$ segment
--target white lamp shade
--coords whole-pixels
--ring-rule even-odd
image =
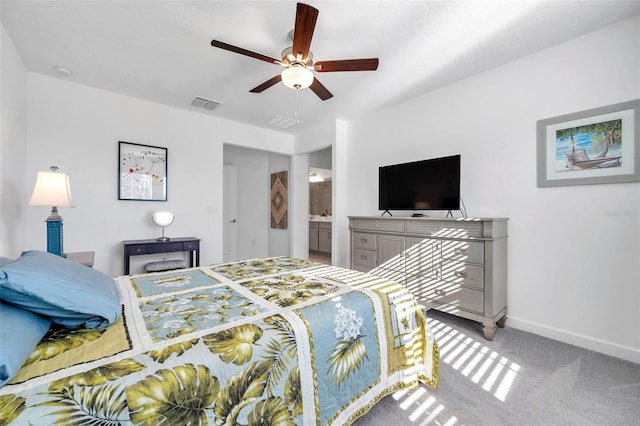
[[[155,224],[159,226],[164,227],[168,226],[172,224],[174,220],[174,214],[168,211],[156,211],[153,215],[153,220]]]
[[[283,83],[288,87],[295,89],[304,89],[309,87],[313,83],[314,77],[313,72],[303,66],[299,65],[292,65],[284,70],[281,74],[281,78]]]
[[[64,173],[39,171],[37,175],[36,183],[30,200],[28,205],[32,206],[65,207],[75,207],[71,193],[69,176]]]

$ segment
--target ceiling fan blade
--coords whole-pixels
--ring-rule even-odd
[[[366,59],[338,60],[330,61],[319,61],[314,64],[314,70],[318,72],[328,72],[351,71],[373,71],[377,69],[379,61],[378,58],[368,58]]]
[[[301,55],[302,59],[306,59],[308,55],[318,15],[318,10],[308,5],[298,2],[297,7],[296,19],[294,31],[292,53],[294,56]]]
[[[211,46],[219,48],[254,58],[267,62],[275,64],[279,64],[282,62],[278,59],[274,58],[254,52],[235,46],[216,40],[211,40]]]
[[[260,93],[281,81],[281,77],[280,73],[269,80],[261,84],[250,90],[250,92],[255,93]]]
[[[333,94],[330,92],[328,90],[325,86],[320,83],[318,79],[314,77],[314,79],[312,83],[309,88],[323,101],[333,97]]]

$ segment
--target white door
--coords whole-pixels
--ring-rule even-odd
[[[224,165],[223,172],[223,262],[229,262],[236,261],[238,256],[237,251],[237,170],[236,166],[230,165]]]

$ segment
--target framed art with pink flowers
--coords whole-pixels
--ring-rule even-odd
[[[167,166],[168,152],[167,148],[120,141],[118,157],[119,178],[118,183],[118,200],[167,201]]]

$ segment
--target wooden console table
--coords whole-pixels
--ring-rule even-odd
[[[178,252],[189,252],[189,267],[199,266],[200,252],[200,239],[189,237],[173,238],[167,241],[161,241],[156,239],[134,240],[123,241],[124,255],[124,275],[130,275],[130,256],[139,255]]]

